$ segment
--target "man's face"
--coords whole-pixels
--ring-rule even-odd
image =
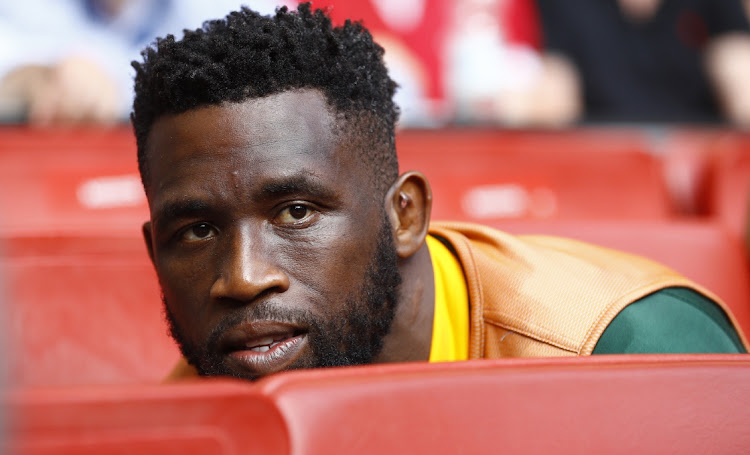
[[[393,318],[400,279],[390,226],[380,203],[374,202],[372,184],[358,152],[331,131],[337,126],[322,96],[314,90],[292,91],[240,103],[201,108],[180,115],[163,117],[155,123],[148,139],[151,224],[143,227],[163,291],[166,310],[173,334],[187,359],[203,374],[227,375],[253,379],[279,370],[371,362],[378,353]]]

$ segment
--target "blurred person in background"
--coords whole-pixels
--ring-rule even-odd
[[[406,2],[395,0],[317,0],[315,6],[329,9],[335,23],[350,18],[363,21],[386,50],[385,61],[399,85],[395,99],[402,108],[401,126],[438,126],[455,121],[461,123],[497,123],[521,126],[558,126],[570,124],[580,115],[579,106],[568,97],[556,95],[575,92],[576,86],[565,67],[566,60],[539,53],[539,25],[533,0],[414,0]],[[125,120],[132,100],[132,71],[127,65],[155,37],[197,26],[205,19],[244,4],[268,14],[280,5],[295,6],[298,0],[224,0],[208,2],[192,0],[30,0],[0,4],[0,51],[0,121],[11,122],[27,121],[35,125],[83,124],[110,124]]]
[[[342,24],[345,19],[361,20],[385,50],[384,59],[391,75],[398,84],[395,100],[401,108],[400,127],[434,127],[449,123],[472,124],[499,124],[517,126],[562,126],[570,124],[579,116],[578,105],[555,95],[575,88],[574,81],[564,78],[568,73],[558,67],[567,63],[560,59],[540,53],[539,23],[534,0],[356,0],[315,0],[314,5],[328,10],[334,23]]]
[[[132,85],[133,73],[130,62],[138,57],[141,49],[153,41],[155,37],[199,26],[205,19],[222,16],[226,11],[246,4],[270,14],[279,5],[297,3],[277,0],[28,0],[0,2],[0,111],[0,121],[26,121],[35,125],[74,124],[108,124],[125,121],[132,103]]]
[[[564,79],[576,81],[571,90],[561,90],[555,94],[567,103],[578,103],[585,122],[685,122],[698,123],[727,121],[739,126],[750,127],[750,91],[746,88],[750,77],[750,27],[741,0],[619,0],[537,0],[543,30],[545,55],[553,56],[564,63]]]
[[[132,100],[132,72],[128,63],[137,58],[140,51],[156,37],[199,26],[205,18],[216,17],[243,4],[269,15],[280,5],[295,7],[298,0],[227,0],[213,1],[187,0],[31,0],[27,2],[9,2],[0,5],[0,43],[7,43],[0,47],[0,121],[11,122],[26,121],[35,125],[84,124],[108,124],[126,120]],[[449,120],[442,88],[442,47],[447,4],[453,1],[400,0],[317,0],[315,6],[329,9],[335,22],[353,18],[364,21],[387,50],[385,58],[390,69],[400,84],[395,99],[403,107],[400,124],[407,126],[435,126]]]
[[[540,30],[534,0],[454,0],[452,8],[452,23],[446,42],[446,69],[447,91],[455,104],[456,120],[460,123],[476,123],[524,126],[558,127],[570,124],[580,116],[580,106],[575,96],[558,96],[558,93],[575,94],[578,86],[569,69],[570,63],[553,55],[545,55],[540,52]]]

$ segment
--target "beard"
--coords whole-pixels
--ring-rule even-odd
[[[382,349],[385,336],[389,333],[395,315],[398,298],[398,288],[402,280],[398,266],[398,258],[392,235],[390,222],[383,213],[374,254],[366,269],[360,291],[351,293],[346,299],[342,310],[335,312],[328,310],[321,316],[305,310],[292,312],[279,310],[272,305],[259,304],[247,307],[226,317],[213,329],[204,345],[197,345],[189,341],[177,323],[164,297],[164,308],[171,336],[177,343],[183,356],[203,376],[227,376],[253,380],[259,378],[244,376],[234,371],[224,362],[222,353],[217,347],[219,339],[226,330],[244,321],[261,320],[271,320],[304,324],[308,329],[307,337],[311,355],[299,360],[288,369],[329,367],[366,364],[372,363]]]

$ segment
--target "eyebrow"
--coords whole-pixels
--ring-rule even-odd
[[[178,219],[196,217],[197,215],[205,213],[208,209],[208,204],[199,200],[185,200],[168,203],[159,208],[153,221],[156,226],[168,223],[171,221]]]
[[[265,196],[276,197],[284,195],[291,195],[298,194],[311,195],[319,199],[332,202],[338,199],[331,189],[324,185],[315,178],[305,175],[295,175],[286,178],[264,184],[261,188],[261,194]]]

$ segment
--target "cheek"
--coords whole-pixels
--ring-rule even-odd
[[[302,282],[318,294],[329,300],[335,300],[339,301],[358,291],[361,287],[377,243],[376,235],[372,234],[361,228],[345,230],[328,230],[329,233],[336,232],[340,234],[327,235],[303,246],[299,245],[295,248],[296,254],[287,257],[290,261],[287,267],[291,276],[297,281]]]
[[[165,259],[157,263],[157,274],[167,304],[176,321],[184,331],[194,333],[199,327],[198,321],[207,320],[207,311],[209,307],[204,297],[209,295],[211,283],[209,271],[204,262],[198,262],[199,266],[192,266],[193,261],[182,261]]]

